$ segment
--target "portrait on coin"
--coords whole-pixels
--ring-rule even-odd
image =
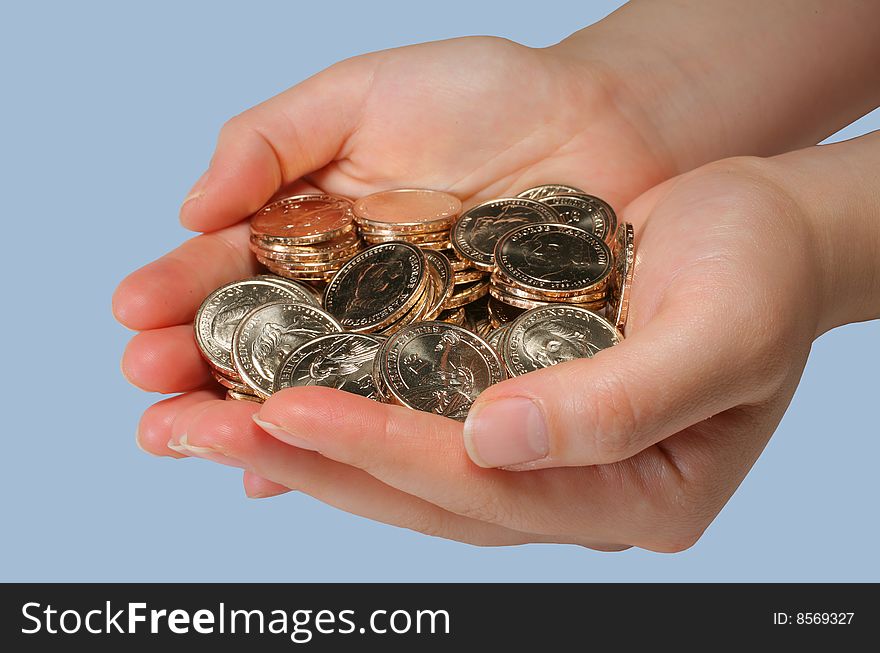
[[[356,312],[373,313],[381,309],[388,301],[389,291],[404,284],[406,275],[404,261],[396,258],[391,260],[381,260],[365,264],[356,276],[351,306]]]
[[[588,245],[563,233],[548,232],[526,235],[519,243],[524,261],[530,275],[548,281],[587,279],[591,267],[599,263],[598,258]]]
[[[471,232],[471,241],[474,247],[482,251],[491,252],[498,237],[518,227],[534,222],[534,210],[528,207],[513,205],[506,205],[500,212],[486,215],[478,215],[473,218],[473,226]]]

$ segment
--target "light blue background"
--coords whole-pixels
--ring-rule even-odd
[[[532,45],[547,45],[609,12],[616,2],[446,2],[437,3],[383,2],[115,3],[6,3],[0,17],[0,58],[3,62],[0,155],[3,217],[2,292],[2,474],[0,480],[0,580],[440,580],[727,581],[880,580],[877,474],[880,446],[877,408],[880,323],[842,328],[819,339],[789,414],[752,472],[697,546],[679,555],[660,555],[637,550],[606,555],[573,547],[541,545],[502,549],[483,549],[435,539],[350,516],[296,493],[264,502],[245,499],[238,471],[203,462],[151,458],[135,448],[134,430],[141,411],[156,399],[125,384],[117,363],[129,334],[112,320],[108,301],[115,284],[128,272],[178,244],[188,235],[175,220],[180,200],[207,163],[222,121],[339,59],[375,49],[467,34],[496,34]],[[880,127],[877,112],[844,131],[849,137]]]

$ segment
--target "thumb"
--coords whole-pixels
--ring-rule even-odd
[[[519,469],[606,464],[623,460],[685,428],[743,402],[754,391],[741,356],[736,333],[725,333],[730,327],[708,315],[705,319],[670,306],[628,339],[587,359],[577,359],[511,379],[486,389],[473,405],[464,426],[464,443],[469,456],[478,466]]]
[[[215,151],[208,169],[191,189],[180,210],[180,220],[183,226],[198,231],[213,231],[236,223],[254,213],[282,187],[330,163],[341,149],[357,124],[362,100],[368,90],[372,64],[369,60],[358,58],[336,64],[286,91],[230,119],[221,130]]]

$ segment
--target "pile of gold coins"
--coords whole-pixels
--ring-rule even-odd
[[[552,184],[531,188],[515,197],[491,200],[462,211],[461,201],[449,193],[419,189],[386,190],[354,201],[327,194],[296,195],[273,201],[251,218],[251,250],[270,273],[230,283],[212,292],[196,314],[195,329],[198,346],[230,399],[261,401],[284,388],[311,385],[328,387],[461,420],[482,390],[506,378],[577,358],[589,357],[621,340],[626,320],[635,260],[632,225],[620,224],[609,204],[572,186]]]
[[[441,250],[450,248],[450,231],[460,214],[462,206],[459,199],[449,193],[420,189],[400,189],[375,193],[357,200],[352,207],[353,216],[364,242],[372,246],[395,241],[406,242],[427,250]]]
[[[344,198],[322,194],[309,194],[283,198],[264,207],[252,217],[250,246],[258,261],[272,272],[283,277],[312,282],[327,282],[342,265],[363,247],[351,217],[351,202]]]

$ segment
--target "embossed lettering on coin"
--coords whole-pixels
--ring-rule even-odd
[[[470,260],[473,265],[481,269],[491,270],[494,264],[494,250],[498,239],[511,230],[525,225],[541,223],[559,223],[558,214],[551,208],[534,200],[522,198],[503,198],[482,203],[466,211],[455,225],[452,238],[453,246],[460,255]]]
[[[198,346],[211,365],[227,375],[236,375],[231,358],[231,352],[234,332],[241,319],[254,308],[265,303],[276,301],[301,302],[316,304],[314,296],[307,290],[289,283],[281,283],[271,278],[262,276],[229,283],[213,291],[204,301],[196,314],[194,328]]]
[[[422,296],[428,278],[426,270],[427,262],[424,255],[416,246],[404,243],[396,242],[370,247],[354,257],[339,270],[325,290],[324,303],[326,310],[336,317],[347,331],[368,332],[387,326],[403,315]]]
[[[513,322],[503,341],[502,356],[510,374],[516,376],[578,358],[590,358],[598,352],[621,341],[620,333],[607,321],[591,311],[577,307],[554,304],[533,309],[524,313]]]
[[[389,338],[383,345],[377,358],[377,367],[392,399],[402,405],[463,421],[476,397],[489,386],[504,379],[506,375],[498,355],[483,339],[463,328],[443,322],[424,322],[408,326]]]
[[[541,224],[525,226],[507,234],[497,244],[497,264],[501,273],[524,287],[547,293],[560,293],[581,294],[586,290],[605,283],[612,267],[611,252],[607,245],[597,237],[579,228],[567,225]]]
[[[612,290],[611,301],[607,314],[618,330],[624,332],[628,316],[629,300],[635,265],[634,246],[634,232],[632,224],[623,222],[618,231],[615,246],[615,269],[612,279]]]
[[[377,391],[372,376],[374,359],[382,341],[375,337],[363,334],[341,333],[322,336],[308,342],[292,352],[283,362],[275,375],[273,388],[275,392],[288,387],[316,385],[338,389],[377,400]]]
[[[271,395],[276,371],[287,356],[296,349],[310,340],[325,334],[342,331],[339,322],[322,310],[308,304],[280,302],[273,302],[256,308],[246,315],[236,329],[233,340],[232,355],[236,370],[244,382],[260,396],[267,397]]]
[[[540,200],[550,196],[573,193],[583,193],[583,191],[575,187],[561,184],[547,184],[530,188],[518,194],[517,197]]]
[[[555,209],[563,223],[576,226],[595,235],[606,242],[610,242],[617,230],[617,220],[616,215],[610,206],[599,198],[582,193],[574,194],[549,196],[540,201]]]

